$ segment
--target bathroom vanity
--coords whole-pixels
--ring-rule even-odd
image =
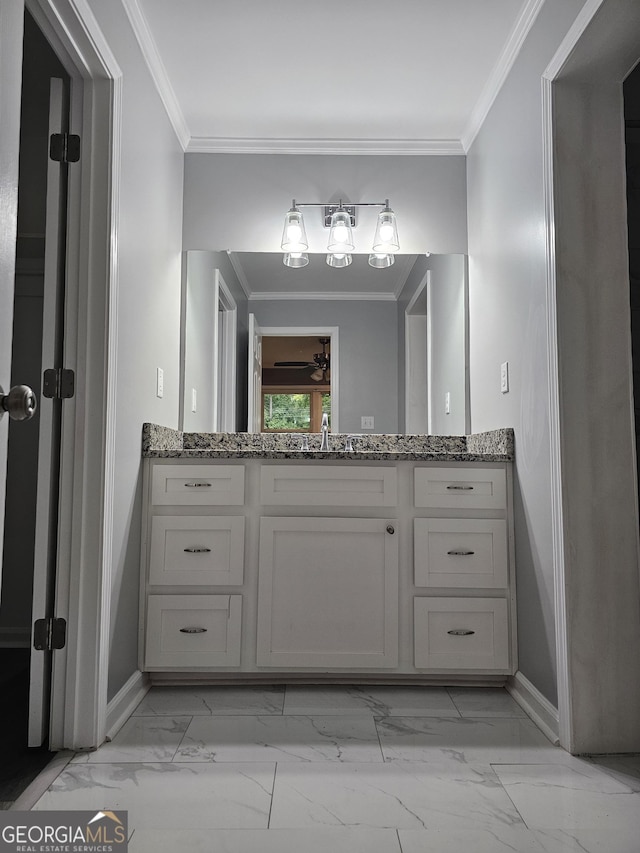
[[[330,452],[319,452],[319,436],[311,436],[310,451],[301,451],[297,435],[188,434],[146,425],[143,439],[144,481],[140,613],[140,668],[159,681],[242,679],[410,681],[471,683],[500,681],[516,671],[516,623],[512,508],[513,434],[508,430],[463,437],[399,436],[358,436],[354,451],[344,452],[347,436],[330,436]]]

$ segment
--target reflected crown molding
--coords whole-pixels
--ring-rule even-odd
[[[285,292],[252,292],[249,297],[249,301],[262,301],[285,300],[291,301],[294,297],[296,301],[303,300],[330,301],[346,300],[351,301],[396,301],[398,296],[394,293],[342,291],[302,292],[298,291],[294,293],[289,291]]]
[[[341,155],[371,155],[418,156],[422,155],[463,156],[466,152],[460,139],[356,139],[338,138],[334,139],[320,138],[267,138],[195,137],[191,136],[186,148],[187,153],[308,154]]]

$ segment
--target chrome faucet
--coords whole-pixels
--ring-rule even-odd
[[[320,451],[329,451],[328,434],[328,415],[325,411],[322,415],[321,428],[321,442]]]

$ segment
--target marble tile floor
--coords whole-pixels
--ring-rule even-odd
[[[290,687],[153,687],[113,740],[94,752],[76,754],[36,803],[34,809],[127,809],[131,831],[130,853],[299,853],[508,853],[640,853],[640,756],[573,757],[551,744],[506,692],[498,688]]]

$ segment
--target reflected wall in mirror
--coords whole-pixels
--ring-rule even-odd
[[[465,255],[398,255],[392,267],[380,270],[369,267],[367,255],[354,255],[353,264],[345,269],[334,269],[325,264],[325,255],[310,255],[309,266],[294,270],[283,265],[281,253],[188,252],[184,269],[194,268],[191,256],[195,254],[201,278],[208,263],[213,278],[214,262],[223,272],[223,279],[237,305],[237,429],[255,431],[263,429],[263,396],[253,395],[248,330],[250,313],[257,328],[275,329],[280,336],[301,336],[308,329],[317,340],[312,355],[321,351],[318,330],[335,328],[341,338],[339,352],[332,353],[331,376],[340,377],[338,392],[330,382],[340,433],[363,433],[428,432],[432,434],[463,434],[468,431],[468,305],[467,260]],[[191,364],[199,358],[207,365],[214,356],[211,341],[191,342],[191,324],[184,321],[183,424],[196,423],[189,414]],[[190,287],[183,288],[183,312],[186,319],[199,309],[190,307]],[[207,431],[204,414],[197,428]],[[252,410],[248,419],[246,403],[249,399]],[[303,356],[278,359],[303,361]],[[363,427],[373,418],[373,429]]]
[[[219,269],[211,267],[205,253],[187,253],[184,275],[183,290],[182,326],[183,335],[181,375],[182,387],[182,411],[181,420],[182,430],[194,432],[234,432],[236,428],[236,400],[237,382],[236,357],[237,325],[237,304]]]

